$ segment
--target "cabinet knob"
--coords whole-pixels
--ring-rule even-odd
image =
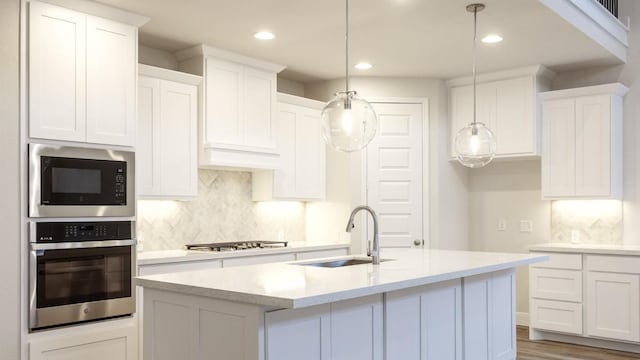
[[[423,240],[421,239],[415,239],[413,243],[416,247],[417,246],[423,245]]]

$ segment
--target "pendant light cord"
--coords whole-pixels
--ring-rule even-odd
[[[476,65],[476,44],[477,22],[477,11],[478,11],[477,7],[474,7],[474,25],[473,48],[473,66],[472,70],[473,84],[473,123],[475,129],[476,121]]]
[[[346,92],[349,92],[349,37],[349,0],[346,0],[346,12],[345,35],[345,47],[346,61],[345,65],[346,81]]]

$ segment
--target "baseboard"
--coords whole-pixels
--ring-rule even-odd
[[[559,342],[576,344],[586,346],[610,349],[627,352],[640,353],[640,345],[632,343],[614,341],[564,334],[533,329],[530,338],[537,340],[549,340]]]
[[[529,326],[529,313],[521,312],[516,312],[516,325],[521,326]]]

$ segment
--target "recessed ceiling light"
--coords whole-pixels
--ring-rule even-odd
[[[354,67],[359,70],[367,70],[372,68],[372,65],[370,63],[362,62],[357,64]]]
[[[273,33],[266,31],[261,31],[254,34],[254,38],[262,40],[270,40],[275,38],[275,36]]]
[[[501,42],[503,39],[502,37],[496,34],[491,34],[486,36],[480,40],[484,43],[489,43],[489,44]]]

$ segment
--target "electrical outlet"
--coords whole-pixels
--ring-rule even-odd
[[[533,230],[533,225],[531,220],[521,220],[520,223],[520,232],[525,233],[531,233]]]
[[[507,224],[506,219],[502,218],[498,220],[497,229],[498,231],[502,231],[503,232],[507,230]]]

